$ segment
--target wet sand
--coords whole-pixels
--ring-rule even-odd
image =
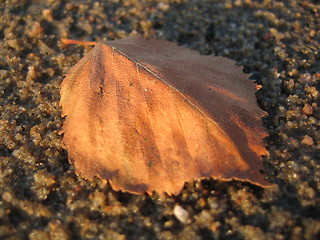
[[[313,1],[185,1],[181,0],[153,1],[53,1],[0,1],[0,195],[0,239],[238,239],[320,239],[320,163],[320,107],[319,83],[320,79],[319,47],[320,5]],[[234,181],[229,183],[210,179],[187,184],[181,194],[175,197],[161,197],[156,194],[139,196],[113,191],[109,185],[98,180],[88,181],[75,174],[74,166],[68,163],[67,154],[62,145],[62,136],[58,134],[63,122],[59,100],[60,85],[65,75],[91,48],[77,45],[63,45],[59,39],[66,38],[90,41],[104,41],[139,35],[149,38],[165,39],[206,54],[224,56],[234,60],[263,87],[256,93],[259,105],[269,114],[262,119],[269,135],[265,142],[270,154],[264,161],[266,179],[275,184],[274,188],[264,189],[245,183]],[[184,221],[174,216],[174,208],[179,205],[188,212],[188,218]]]

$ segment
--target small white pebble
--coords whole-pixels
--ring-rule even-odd
[[[173,210],[173,213],[176,218],[182,223],[186,223],[188,219],[189,215],[189,214],[185,209],[178,205],[176,205]]]

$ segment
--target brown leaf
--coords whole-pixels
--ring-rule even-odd
[[[266,136],[260,118],[264,113],[257,105],[255,97],[255,86],[233,61],[221,57],[203,56],[194,51],[181,47],[167,41],[151,40],[136,37],[103,43],[99,43],[82,59],[70,71],[62,83],[61,94],[62,116],[67,116],[64,126],[64,142],[68,150],[70,162],[75,164],[77,172],[90,179],[96,176],[109,181],[114,189],[137,193],[156,191],[160,193],[177,194],[182,190],[185,181],[191,181],[195,178],[211,177],[228,181],[234,179],[245,181],[264,187],[271,185],[258,173],[262,166],[261,155],[268,155],[262,140]]]

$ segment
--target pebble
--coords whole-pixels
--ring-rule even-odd
[[[180,222],[185,224],[187,221],[189,217],[189,214],[185,209],[178,205],[176,205],[173,210],[173,213],[174,215]]]

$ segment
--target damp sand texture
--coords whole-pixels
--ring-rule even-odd
[[[316,1],[182,1],[75,1],[0,1],[0,205],[0,239],[320,239],[320,210],[319,203],[320,177],[319,80],[319,42],[320,8]],[[68,38],[89,41],[107,41],[136,35],[168,40],[201,53],[227,57],[235,61],[263,87],[256,94],[260,107],[269,114],[262,119],[269,135],[265,144],[271,156],[264,158],[264,173],[268,181],[275,184],[275,188],[263,189],[250,184],[236,181],[229,182],[207,179],[187,184],[178,196],[143,195],[139,196],[113,191],[111,187],[98,179],[86,180],[76,175],[74,167],[68,163],[67,153],[62,146],[62,137],[59,133],[62,123],[59,90],[64,75],[92,48],[74,45],[68,46],[62,44],[60,38]]]

